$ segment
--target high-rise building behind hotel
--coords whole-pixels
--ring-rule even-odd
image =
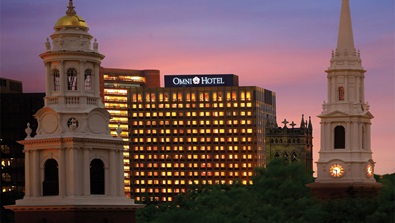
[[[0,93],[22,93],[23,91],[23,86],[21,81],[8,79],[0,77]]]
[[[143,87],[160,87],[160,74],[159,70],[140,70],[122,69],[104,68],[100,67],[100,76],[102,79],[100,84],[102,90],[101,94],[104,99],[105,108],[108,110],[112,117],[109,124],[110,131],[113,136],[117,136],[117,132],[118,126],[122,129],[121,136],[125,141],[129,141],[129,132],[130,130],[128,125],[129,119],[128,93],[132,88]],[[129,146],[125,145],[123,154],[124,156],[124,162],[125,192],[128,197],[130,197],[130,167]]]
[[[238,86],[238,79],[236,75],[182,75],[178,76],[165,76],[166,88],[130,88],[130,116],[129,120],[130,132],[130,150],[131,194],[137,201],[147,196],[158,201],[171,201],[175,195],[186,191],[189,186],[195,184],[230,184],[235,180],[239,180],[244,184],[250,184],[254,168],[265,165],[264,133],[267,120],[275,121],[276,111],[276,97],[274,92],[259,87],[249,86]]]
[[[27,122],[31,128],[35,130],[37,127],[37,121],[33,116],[39,109],[43,107],[45,94],[43,93],[1,93],[0,96],[0,152],[1,174],[1,192],[17,191],[22,192],[25,190],[25,166],[24,162],[25,156],[22,145],[17,142],[19,140],[23,140],[26,135],[25,130]],[[35,131],[33,131],[31,135],[35,135]]]

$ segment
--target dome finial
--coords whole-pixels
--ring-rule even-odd
[[[69,1],[68,10],[66,11],[66,15],[71,16],[76,15],[76,11],[74,9],[75,7],[73,5],[73,1],[71,0]]]

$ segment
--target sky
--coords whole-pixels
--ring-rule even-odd
[[[311,115],[314,130],[313,135],[314,161],[317,161],[320,144],[320,119],[316,116],[321,113],[323,101],[327,101],[327,83],[325,70],[329,67],[332,49],[336,49],[341,0],[187,0],[120,0],[114,1],[102,0],[88,1],[74,0],[74,5],[78,15],[85,19],[90,29],[90,34],[97,38],[100,52],[106,56],[102,63],[102,67],[111,68],[138,69],[157,69],[161,71],[163,85],[163,75],[174,74],[235,74],[239,76],[239,85],[244,86],[257,86],[277,92],[277,120],[279,124],[285,119],[299,124],[303,113],[307,119]],[[376,174],[395,173],[395,129],[394,30],[394,0],[350,0],[355,46],[361,51],[362,65],[368,71],[365,75],[365,99],[370,105],[370,111],[375,117],[372,121],[371,141]],[[45,92],[45,68],[39,55],[45,51],[45,40],[54,32],[53,27],[58,19],[65,15],[69,0],[0,0],[0,77],[23,81],[23,92]]]

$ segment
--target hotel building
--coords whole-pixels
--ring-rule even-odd
[[[117,136],[118,125],[122,130],[121,136],[125,141],[129,141],[129,125],[128,127],[129,117],[128,93],[132,88],[145,87],[160,87],[160,74],[159,70],[142,70],[120,69],[106,68],[100,67],[100,76],[102,79],[100,85],[102,90],[101,94],[104,99],[104,103],[105,107],[111,115],[112,119],[110,120],[109,127],[112,135]],[[125,194],[130,198],[130,166],[129,147],[128,145],[124,147],[124,166],[125,188]]]
[[[129,115],[130,137],[130,185],[132,197],[137,201],[141,200],[148,196],[151,200],[166,201],[172,201],[177,194],[185,192],[189,185],[208,184],[231,184],[235,180],[239,180],[244,184],[250,184],[254,168],[265,165],[266,155],[264,144],[265,127],[267,120],[274,121],[276,114],[276,97],[274,92],[256,86],[238,86],[238,77],[234,75],[181,75],[177,76],[165,76],[165,88],[129,88],[130,111]]]

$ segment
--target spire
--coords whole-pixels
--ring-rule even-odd
[[[350,5],[349,0],[342,0],[342,4],[341,9],[339,26],[338,33],[337,47],[335,53],[333,50],[332,53],[331,65],[328,70],[341,69],[355,69],[359,70],[363,69],[361,62],[360,55],[359,51],[357,52],[354,45],[354,40],[352,24],[351,15]]]
[[[311,130],[313,129],[311,120],[311,116],[309,116],[309,118],[308,129]]]
[[[68,8],[67,6],[68,10],[66,11],[66,15],[71,16],[72,16],[76,15],[76,11],[74,9],[75,7],[73,5],[73,1],[71,0],[69,2]]]
[[[353,53],[355,51],[353,34],[351,17],[351,13],[350,9],[349,0],[342,0],[342,4],[340,18],[338,37],[337,47],[337,51],[341,53],[342,53],[346,51],[349,53]]]
[[[301,125],[300,123],[300,128],[304,128],[305,127],[304,114],[302,114]]]

